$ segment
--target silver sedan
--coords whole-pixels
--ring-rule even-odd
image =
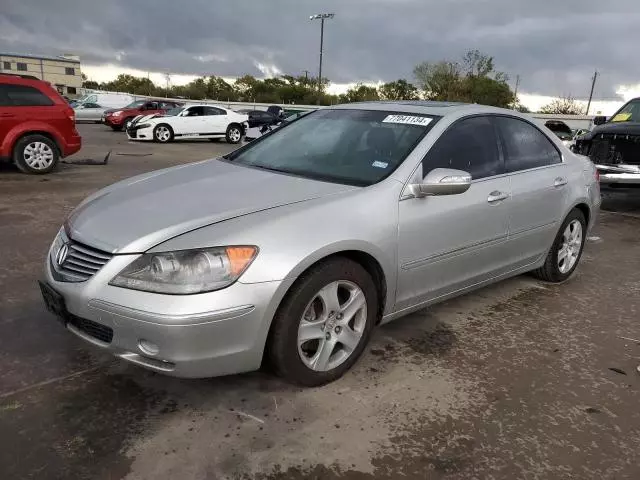
[[[75,114],[77,122],[91,122],[100,123],[105,112],[108,108],[95,103],[85,103],[83,104],[79,104],[74,107]]]
[[[527,271],[548,282],[564,282],[577,270],[587,233],[598,216],[600,194],[594,166],[587,158],[572,154],[553,133],[530,118],[512,111],[474,105],[424,102],[385,102],[338,106],[313,112],[221,158],[149,173],[117,183],[87,198],[72,213],[53,242],[46,259],[41,287],[46,304],[70,332],[122,359],[158,372],[184,377],[207,377],[255,370],[267,361],[277,374],[298,385],[317,386],[337,379],[358,361],[375,327],[435,303]]]

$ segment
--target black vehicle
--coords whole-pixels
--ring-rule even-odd
[[[640,185],[640,97],[629,101],[609,119],[603,116],[596,116],[593,122],[595,126],[592,131],[577,138],[573,151],[577,153],[588,156],[596,165],[600,173],[600,180],[602,184]]]
[[[550,120],[545,122],[545,126],[558,136],[562,140],[571,140],[573,137],[573,133],[571,129],[565,122],[557,120]]]
[[[259,127],[266,126],[274,125],[280,121],[278,117],[272,113],[260,110],[248,109],[242,109],[237,111],[238,113],[248,114],[248,120],[249,128]]]

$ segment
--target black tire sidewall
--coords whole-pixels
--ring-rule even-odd
[[[59,162],[60,156],[57,145],[49,138],[42,135],[33,134],[35,135],[28,135],[20,139],[15,145],[13,151],[13,161],[21,172],[32,174],[45,174],[49,173],[55,169]],[[30,143],[35,141],[47,144],[51,149],[53,153],[53,160],[50,166],[45,169],[39,170],[33,168],[26,164],[24,160],[24,148]]]
[[[153,130],[153,137],[154,141],[161,143],[168,143],[172,141],[174,137],[173,131],[172,129],[169,125],[165,124],[158,124]],[[157,130],[161,127],[165,127],[169,130],[170,134],[170,138],[165,141],[159,140],[156,134]]]
[[[234,144],[239,144],[242,139],[242,130],[239,126],[235,125],[231,125],[227,128],[226,135],[226,139],[227,143]],[[232,129],[235,129],[239,131],[240,135],[240,137],[238,141],[233,141],[230,137],[230,133]]]
[[[368,343],[376,323],[378,312],[378,292],[371,277],[364,268],[357,263],[345,258],[330,260],[309,271],[292,286],[276,315],[273,334],[269,346],[271,359],[277,371],[287,379],[297,384],[307,386],[319,386],[330,382],[340,377],[358,361]],[[299,355],[297,341],[298,330],[300,321],[308,304],[321,288],[336,280],[346,280],[355,284],[363,291],[367,305],[367,321],[358,347],[345,362],[332,370],[325,372],[319,372],[312,370],[305,365]]]
[[[587,234],[586,228],[587,230],[586,220],[583,213],[576,209],[571,212],[565,219],[560,228],[555,239],[549,254],[550,267],[552,268],[552,276],[555,282],[562,282],[568,279],[572,276],[579,264],[583,253]],[[578,220],[580,222],[582,229],[582,240],[579,254],[574,265],[568,272],[564,273],[560,272],[558,264],[558,260],[559,248],[562,242],[564,232],[569,224],[574,220]]]

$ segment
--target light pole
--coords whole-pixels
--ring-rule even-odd
[[[319,62],[318,91],[318,95],[317,104],[320,104],[322,73],[323,47],[324,27],[324,23],[325,19],[331,19],[336,15],[332,13],[324,13],[320,14],[310,15],[310,20],[314,20],[321,19],[320,53]]]

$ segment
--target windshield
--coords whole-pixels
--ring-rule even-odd
[[[138,100],[140,101],[135,101],[131,103],[125,107],[123,108],[131,108],[133,109],[141,107],[143,105],[148,101],[144,100]]]
[[[378,182],[392,173],[415,147],[436,121],[436,117],[416,114],[400,114],[392,112],[360,110],[328,109],[316,111],[291,122],[254,142],[224,157],[239,164],[292,174],[314,179],[361,186],[367,186]]]
[[[636,99],[631,101],[625,105],[612,117],[611,122],[640,122],[640,99]]]

